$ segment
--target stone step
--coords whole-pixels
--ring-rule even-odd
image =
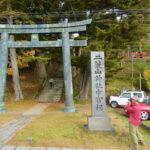
[[[53,91],[55,92],[43,92],[42,95],[53,95],[51,96],[55,95],[59,95],[63,92],[61,91],[57,92]]]
[[[61,99],[60,98],[62,97],[51,97],[50,100]],[[46,97],[42,97],[44,98],[39,99],[43,101],[44,100],[48,100],[49,102],[49,99]]]
[[[56,92],[62,90],[63,87],[59,87],[58,89],[49,89],[51,88],[47,89],[49,88],[45,89],[44,90],[44,91],[49,92],[54,92],[52,91]]]
[[[54,102],[58,101],[56,102],[60,101],[62,95],[63,87],[63,83],[64,85],[63,79],[55,78],[54,79],[54,87],[51,88],[49,83],[48,80],[47,80],[43,89],[41,92],[41,93],[38,99],[39,102]]]
[[[52,96],[50,99],[60,99],[61,97],[62,96],[57,97],[59,96],[55,97],[57,96]],[[50,98],[46,98],[49,96],[44,96],[40,99],[42,100],[44,99],[48,99]]]
[[[41,95],[47,97],[47,96],[52,97],[61,97],[61,93],[58,94],[58,92],[56,96],[56,94],[52,94],[46,93]]]

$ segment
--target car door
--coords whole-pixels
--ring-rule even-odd
[[[142,106],[142,109],[148,111],[150,114],[150,100],[148,100],[150,99],[146,100],[139,104]]]
[[[119,97],[119,101],[118,99],[119,106],[120,105],[124,106],[128,104],[128,102],[131,97],[131,93],[127,92],[126,93],[122,93]]]

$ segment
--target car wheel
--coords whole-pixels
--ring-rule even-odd
[[[114,101],[111,102],[111,107],[114,108],[116,108],[118,105],[118,103]]]
[[[142,111],[141,116],[141,120],[148,120],[149,116],[149,113],[146,111]]]

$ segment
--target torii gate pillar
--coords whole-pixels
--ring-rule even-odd
[[[6,76],[7,78],[6,74],[7,72],[8,56],[8,45],[7,43],[8,39],[8,35],[5,31],[4,33],[1,33],[1,37],[0,48],[0,113],[5,113],[6,111],[4,105],[5,90],[6,84]]]
[[[70,50],[69,37],[69,33],[67,32],[62,32],[62,45],[63,57],[64,73],[64,77],[65,93],[65,105],[64,112],[74,112],[76,111],[74,107],[73,96],[72,78],[71,63]]]

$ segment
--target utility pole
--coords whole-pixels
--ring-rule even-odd
[[[133,75],[134,77],[133,72],[133,55],[131,53],[131,66],[132,78],[132,92],[134,90],[133,85],[134,87],[133,80]]]
[[[140,92],[142,89],[141,77],[142,79],[141,74],[140,72],[140,74]]]
[[[130,56],[130,46],[128,46],[128,59]]]
[[[128,59],[131,55],[131,72],[132,76],[131,74],[132,78],[132,83],[131,81],[132,91],[134,90],[133,76],[134,76],[133,71],[134,67],[133,69],[133,57],[134,57],[131,51],[130,50],[130,46],[128,46]],[[130,54],[130,52],[131,52],[131,53]]]

